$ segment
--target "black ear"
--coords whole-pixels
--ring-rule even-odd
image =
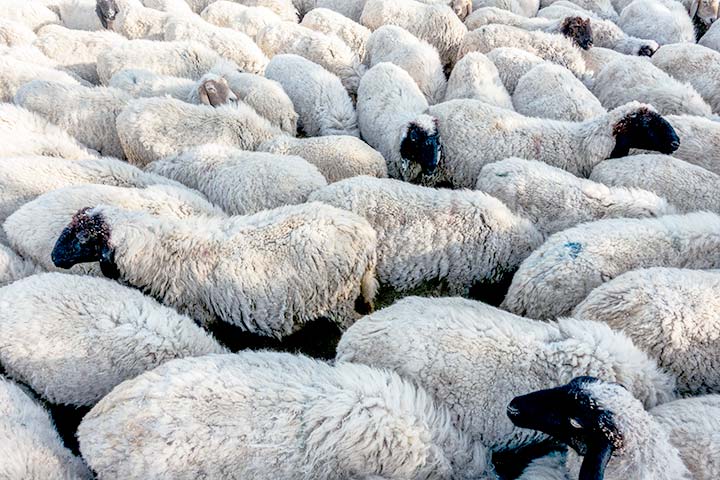
[[[614,450],[612,445],[608,442],[601,442],[600,444],[589,447],[582,464],[579,475],[578,480],[604,480],[605,470],[612,456]]]
[[[571,39],[581,48],[587,50],[593,46],[593,34],[590,19],[584,19],[580,17],[566,17],[561,25],[560,32],[565,36]]]
[[[68,269],[77,264],[101,261],[105,258],[112,258],[112,248],[110,242],[110,228],[101,214],[90,215],[90,207],[86,207],[74,215],[70,223],[63,231],[56,242],[51,255],[53,263],[56,267]]]
[[[113,23],[119,11],[118,7],[115,0],[96,0],[96,7],[95,11],[104,29],[112,29]]]
[[[680,140],[671,124],[657,113],[643,107],[627,115],[614,125],[613,132],[616,142],[615,147],[609,158],[617,158],[629,155],[630,148],[655,151],[665,154],[671,154],[679,148]]]
[[[429,175],[435,172],[439,164],[442,152],[441,141],[438,131],[437,120],[434,120],[432,127],[428,128],[412,121],[408,127],[400,146],[400,154],[403,159],[412,164],[413,163],[419,165],[424,175]]]

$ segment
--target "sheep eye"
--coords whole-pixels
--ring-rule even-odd
[[[582,429],[583,427],[580,423],[580,422],[573,418],[570,419],[570,424],[573,428],[578,429]]]

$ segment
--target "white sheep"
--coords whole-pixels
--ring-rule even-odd
[[[438,136],[437,125],[433,118],[424,114],[428,107],[427,101],[410,75],[403,69],[391,63],[384,62],[376,65],[368,71],[362,79],[358,91],[357,105],[358,121],[363,139],[382,154],[387,163],[389,175],[394,178],[404,179],[417,178],[423,184],[427,178],[433,179],[441,156],[440,140]]]
[[[127,159],[131,164],[143,167],[152,161],[171,155],[177,154],[186,148],[207,143],[217,143],[246,150],[254,150],[263,142],[284,133],[246,105],[212,107],[207,105],[194,105],[170,98],[144,98],[131,101],[116,119],[117,131]]]
[[[447,86],[445,101],[464,98],[479,100],[499,107],[514,110],[512,100],[500,77],[498,70],[490,59],[482,53],[476,52],[471,52],[457,62],[450,75]]]
[[[720,122],[703,117],[688,115],[669,115],[665,117],[675,130],[680,139],[680,146],[677,151],[673,152],[673,156],[694,164],[720,175]]]
[[[225,146],[209,144],[189,149],[178,155],[154,161],[146,167],[146,171],[164,176],[180,182],[205,194],[207,198],[231,215],[245,215],[285,205],[304,203],[312,192],[326,185],[326,180],[315,166],[298,156],[280,155],[261,152],[249,152]]]
[[[434,46],[437,50],[444,65],[450,68],[454,65],[459,47],[468,30],[452,8],[442,4],[426,4],[422,2],[413,0],[367,0],[359,22],[373,31],[384,25],[395,25],[403,28],[418,38]]]
[[[579,375],[596,375],[609,381],[622,381],[647,409],[675,398],[675,379],[665,372],[621,332],[613,331],[603,323],[565,318],[555,322],[541,322],[516,316],[486,304],[457,297],[443,298],[406,297],[389,307],[362,318],[344,333],[337,347],[337,365],[352,362],[391,370],[417,383],[450,409],[457,427],[466,432],[474,442],[482,444],[494,451],[507,451],[542,440],[544,435],[514,427],[505,414],[507,403],[516,395],[565,382]]]
[[[594,288],[626,272],[640,268],[659,267],[692,268],[720,268],[720,259],[717,255],[720,237],[717,233],[720,228],[720,216],[709,212],[699,212],[682,215],[668,215],[657,218],[635,219],[606,219],[583,224],[554,234],[524,261],[515,275],[502,306],[507,310],[517,314],[539,319],[550,319],[569,314],[575,306],[582,302]]]
[[[279,339],[292,333],[312,319],[326,318],[345,328],[356,319],[355,303],[358,298],[364,307],[371,305],[375,292],[376,234],[368,222],[354,214],[318,203],[307,203],[263,211],[252,216],[175,218],[156,217],[144,212],[133,212],[106,205],[100,205],[77,213],[58,239],[52,253],[54,266],[67,269],[79,263],[101,263],[104,272],[112,272],[112,276],[140,289],[206,325],[220,320],[250,333]]]
[[[666,214],[674,213],[674,208],[670,206],[666,200],[649,191],[635,188],[608,187],[592,176],[591,181],[579,178],[568,172],[537,161],[513,158],[485,165],[480,172],[476,188],[501,200],[516,214],[528,219],[546,236],[585,222],[606,218],[628,217],[634,218],[657,217]],[[635,171],[647,174],[646,170]]]
[[[30,61],[19,60],[10,56],[2,55],[0,58],[0,102],[11,102],[18,89],[24,84],[33,80],[43,80],[70,84],[75,85],[79,85],[80,81],[78,77],[71,73],[56,69],[52,66],[41,65]]]
[[[496,8],[508,11],[512,13],[526,17],[536,17],[540,4],[540,0],[472,0],[472,10],[474,11],[483,8]]]
[[[9,376],[25,383],[53,403],[79,406],[93,405],[120,383],[175,358],[225,352],[223,348],[189,318],[182,315],[135,290],[105,279],[55,273],[46,273],[26,278],[0,289],[0,333],[4,341],[0,349],[0,360]]]
[[[153,478],[244,478],[258,480],[350,479],[379,480],[489,480],[494,477],[484,447],[470,443],[467,437],[452,425],[449,411],[436,404],[426,392],[391,372],[350,364],[334,366],[306,357],[284,353],[247,351],[234,355],[213,355],[172,361],[119,386],[86,415],[79,428],[80,449],[84,457],[101,478],[128,478],[139,472]]]
[[[293,0],[230,0],[248,7],[263,7],[268,9],[286,21],[298,23],[298,16],[297,11],[293,4]],[[185,0],[190,6],[195,13],[199,14],[211,5],[217,2],[214,0]]]
[[[640,38],[651,39],[661,45],[686,42],[695,43],[695,33],[693,23],[686,9],[680,2],[673,0],[634,0],[621,11],[617,24],[626,34]]]
[[[10,20],[0,19],[0,45],[4,45],[10,47],[26,45],[31,45],[37,38],[32,29],[21,23]]]
[[[716,314],[720,297],[720,272],[669,268],[650,268],[628,272],[596,288],[572,311],[575,318],[601,321],[609,325],[611,329],[622,331],[631,338],[636,345],[658,361],[659,365],[674,374],[678,381],[678,391],[684,395],[696,395],[720,392],[720,360],[714,341],[720,337],[720,323]]]
[[[18,385],[0,376],[0,443],[8,447],[0,460],[0,470],[6,479],[43,480],[90,480],[94,477],[81,459],[73,455],[64,445],[48,412]]]
[[[639,188],[652,192],[664,198],[682,212],[688,212],[708,210],[720,213],[720,175],[679,159],[664,155],[649,154],[645,155],[636,155],[603,161],[593,169],[590,179],[614,187]]]
[[[720,474],[720,462],[717,457],[720,441],[717,431],[720,426],[720,395],[711,395],[669,402],[647,411],[643,406],[622,383],[610,383],[591,376],[581,376],[562,386],[533,392],[514,398],[507,408],[508,415],[517,427],[542,431],[554,437],[556,441],[569,445],[566,465],[569,478],[591,478],[611,480],[650,478],[657,480],[713,480]]]
[[[571,40],[565,36],[537,31],[529,31],[516,27],[497,24],[492,24],[480,27],[468,33],[464,38],[458,52],[458,60],[470,52],[476,51],[486,54],[499,47],[516,47],[536,55],[544,60],[552,62],[569,69],[575,76],[582,77],[587,72],[581,49]]]
[[[145,39],[150,40],[163,40],[163,36],[166,22],[173,16],[168,13],[152,8],[145,7],[140,0],[97,0],[96,13],[102,27],[116,32],[131,40]]]
[[[519,79],[512,97],[512,102],[517,112],[526,116],[580,122],[604,115],[608,113],[600,102],[585,85],[566,68],[549,62],[545,62],[534,67]]]
[[[714,50],[720,52],[720,22],[716,21],[713,24],[697,43],[701,45]]]
[[[355,213],[367,219],[378,235],[378,260],[377,269],[379,282],[400,291],[408,291],[428,283],[444,294],[467,295],[476,284],[502,283],[542,241],[542,236],[528,220],[512,213],[502,202],[481,192],[440,190],[410,184],[397,180],[362,176],[341,181],[313,192],[309,197],[309,201],[320,201]]]
[[[199,79],[221,60],[220,56],[205,45],[195,42],[161,42],[146,40],[131,40],[123,43],[99,55],[97,62],[97,71],[101,83],[106,85],[114,74],[124,69],[144,69],[160,75],[169,75],[189,78],[195,80]]]
[[[496,67],[501,80],[510,95],[512,95],[520,78],[532,68],[545,61],[542,58],[521,48],[507,47],[498,47],[486,54]]]
[[[112,76],[107,83],[108,86],[122,90],[127,92],[135,98],[150,97],[161,97],[168,96],[182,100],[187,100],[197,86],[198,81],[187,78],[171,76],[172,75],[160,75],[145,69],[125,69],[119,71]]]
[[[365,62],[370,68],[382,62],[390,62],[406,70],[417,84],[430,105],[444,100],[447,84],[442,62],[436,49],[428,43],[414,36],[406,30],[400,27],[392,25],[385,25],[375,30],[370,36],[366,46],[366,53]]]
[[[7,104],[0,104],[0,157],[20,157],[37,155],[64,158],[69,160],[90,158],[96,156],[97,152],[92,152],[61,128],[49,122],[44,118],[37,114],[15,105]]]
[[[335,35],[328,35],[291,22],[283,22],[263,28],[257,36],[257,43],[267,56],[271,58],[279,54],[293,54],[301,56],[321,66],[339,77],[345,87],[352,96],[357,90],[359,81],[366,69],[355,52]]]
[[[592,77],[611,63],[617,60],[626,58],[626,55],[611,49],[600,47],[595,47],[583,52],[587,73],[587,74],[584,80],[586,86],[591,86],[593,81]]]
[[[123,151],[116,129],[116,118],[132,98],[128,93],[114,88],[104,87],[89,87],[37,80],[27,83],[18,90],[14,98],[15,104],[40,115],[54,124],[64,129],[85,145],[104,156],[123,157]]]
[[[100,31],[104,29],[96,11],[97,4],[96,0],[43,0],[52,10],[56,11],[60,18],[63,26],[68,29],[90,31]]]
[[[60,271],[52,263],[51,254],[57,240],[70,220],[80,210],[89,206],[101,204],[111,205],[131,211],[142,211],[159,217],[184,218],[197,216],[216,217],[224,217],[222,210],[209,203],[204,197],[197,192],[178,185],[152,185],[142,188],[131,188],[108,185],[90,184],[82,184],[73,186],[62,187],[40,195],[21,206],[5,220],[3,227],[13,248],[25,258],[33,261],[47,271]],[[91,264],[77,264],[68,271],[73,274],[102,276],[101,265]]]
[[[617,23],[619,10],[614,7],[614,2],[617,0],[572,0],[568,2],[561,0],[540,0],[540,8],[546,8],[560,1],[564,4],[571,3],[579,8],[592,13],[602,19],[609,20]]]
[[[0,242],[0,288],[15,281],[33,274],[41,270],[31,262],[21,257],[10,248]],[[2,229],[0,225],[0,238],[2,235]]]
[[[347,135],[359,137],[357,115],[351,99],[339,78],[321,66],[299,55],[280,54],[273,57],[268,65],[265,73],[266,77],[279,83],[292,101],[294,108],[298,115],[298,129],[308,136]]]
[[[325,8],[315,8],[304,16],[300,24],[301,25],[328,35],[335,35],[348,45],[358,56],[361,61],[365,58],[365,46],[371,34],[370,30],[364,26],[335,11]]]
[[[649,106],[634,102],[624,105],[605,114],[583,122],[568,122],[528,117],[475,100],[454,100],[430,107],[427,114],[437,122],[442,152],[438,176],[456,187],[474,188],[480,171],[484,165],[513,156],[521,158],[539,160],[577,175],[587,177],[595,165],[608,158],[615,158],[627,155],[630,148],[652,148],[665,153],[670,153],[677,149],[679,140],[670,124]],[[411,137],[406,148],[411,152],[416,147]],[[427,162],[425,158],[414,159],[406,157],[411,163]]]
[[[37,0],[4,0],[0,4],[0,16],[3,20],[12,21],[22,24],[34,31],[47,24],[58,24],[60,21],[57,14]]]
[[[201,12],[201,17],[208,22],[221,27],[231,28],[242,32],[249,36],[251,39],[256,40],[257,35],[263,28],[284,21],[281,17],[267,7],[258,6],[254,7],[249,7],[233,1],[228,1],[220,0],[210,4]]]
[[[316,166],[329,183],[360,175],[369,175],[382,178],[387,176],[387,166],[385,160],[381,154],[359,138],[351,136],[336,136],[297,138],[287,136],[277,137],[260,145],[257,150],[278,154],[300,156],[310,163]]]
[[[689,3],[689,12],[693,22],[698,40],[707,32],[714,22],[720,19],[720,1],[716,0],[691,0]],[[688,0],[684,0],[682,3],[687,9],[688,5]]]
[[[659,49],[651,59],[652,63],[677,80],[690,83],[712,108],[714,113],[720,114],[720,53],[704,46],[688,43],[680,44],[666,45]]]

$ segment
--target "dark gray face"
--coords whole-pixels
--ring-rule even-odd
[[[226,81],[210,80],[204,80],[200,86],[199,93],[200,101],[204,104],[216,107],[228,103],[236,98]]]
[[[659,114],[645,108],[641,108],[637,111],[626,116],[615,125],[613,133],[617,143],[609,158],[615,158],[627,156],[631,148],[655,151],[665,154],[670,154],[676,151],[680,145],[680,140],[673,127]]]
[[[89,215],[90,207],[86,207],[74,215],[72,221],[63,231],[56,242],[51,255],[53,263],[58,268],[68,269],[80,263],[100,262],[101,268],[105,275],[112,278],[117,278],[117,269],[114,262],[114,253],[110,243],[110,228],[101,214]]]
[[[441,141],[437,126],[437,121],[436,121],[432,132],[413,122],[409,124],[406,134],[401,143],[400,148],[401,157],[409,163],[420,166],[421,171],[423,175],[431,175],[435,173],[440,162],[442,151]]]
[[[638,49],[638,56],[643,56],[652,57],[656,51],[656,49],[655,48],[650,46],[651,45],[644,45]]]
[[[601,409],[584,386],[600,381],[593,377],[577,377],[568,384],[563,386],[534,392],[526,395],[515,397],[510,403],[507,409],[507,415],[517,427],[541,431],[570,446],[580,455],[585,456],[578,480],[603,480],[605,469],[614,451],[623,448],[623,438],[614,421],[612,413]]]
[[[119,9],[115,1],[116,0],[96,0],[96,7],[95,11],[102,25],[106,29],[112,29],[114,21],[119,11]]]
[[[587,50],[591,48],[593,44],[593,34],[590,19],[584,19],[580,17],[566,17],[561,26],[560,32],[565,36],[571,39],[582,49]]]

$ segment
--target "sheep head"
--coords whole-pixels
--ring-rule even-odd
[[[561,24],[560,31],[563,35],[573,40],[576,45],[585,50],[587,50],[591,48],[593,44],[593,34],[590,19],[584,19],[580,17],[574,16],[572,17],[566,17]]]
[[[51,254],[52,262],[57,268],[69,269],[73,266],[80,263],[100,262],[101,270],[106,277],[118,279],[117,268],[114,261],[114,250],[111,245],[110,238],[111,231],[110,227],[101,213],[93,213],[90,207],[86,207],[77,212],[58,238]]]
[[[613,135],[615,139],[615,147],[609,158],[626,157],[632,148],[655,151],[665,154],[671,154],[679,148],[680,140],[673,127],[660,114],[646,106],[639,106],[624,114],[613,126]],[[626,107],[618,107],[622,110]]]
[[[234,92],[230,89],[228,82],[225,78],[216,76],[213,78],[209,78],[202,80],[198,88],[199,99],[202,104],[209,105],[216,107],[228,103],[237,101],[237,97]]]
[[[112,30],[114,21],[119,11],[117,3],[113,0],[96,0],[96,7],[95,11],[104,29]]]
[[[409,123],[400,142],[400,155],[402,159],[401,172],[404,180],[417,183],[425,183],[422,178],[435,176],[442,158],[442,148],[437,119],[426,115],[422,115]]]
[[[693,0],[690,7],[690,14],[696,29],[696,38],[699,40],[709,28],[720,16],[720,0]]]

